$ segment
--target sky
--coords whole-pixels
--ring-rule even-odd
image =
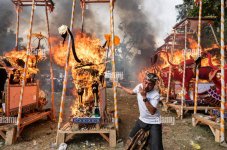
[[[145,3],[144,8],[148,15],[149,14],[153,14],[155,15],[150,15],[149,20],[150,18],[150,22],[152,22],[157,29],[158,31],[156,39],[156,44],[157,46],[161,46],[164,42],[163,39],[170,33],[171,33],[172,28],[176,23],[176,19],[177,13],[175,9],[175,5],[182,4],[183,2],[183,0],[145,0]],[[154,22],[152,21],[154,17],[157,17],[158,22]]]

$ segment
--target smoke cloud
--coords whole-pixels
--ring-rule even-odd
[[[149,67],[150,63],[150,57],[154,51],[155,47],[155,39],[154,37],[157,31],[152,27],[152,23],[150,22],[148,17],[142,9],[143,1],[133,0],[117,0],[115,4],[115,33],[123,36],[127,35],[127,41],[128,46],[123,48],[133,47],[133,51],[140,50],[142,54],[136,54],[133,61],[133,66],[130,71],[136,74],[144,67]],[[84,25],[84,31],[88,33],[95,34],[99,38],[103,39],[103,34],[109,33],[109,4],[99,4],[101,5],[94,4],[90,4],[86,10],[85,8]],[[0,1],[0,9],[2,13],[0,13],[0,20],[5,20],[0,23],[1,30],[0,33],[0,40],[1,44],[0,46],[0,50],[9,50],[13,48],[15,44],[15,33],[14,31],[9,32],[9,27],[15,31],[16,25],[16,14],[13,3],[8,1]],[[58,0],[53,0],[55,3],[55,9],[49,16],[51,30],[51,35],[59,36],[57,30],[57,28],[63,24],[70,25],[71,14],[72,6],[72,0],[67,0],[62,1]],[[33,27],[33,33],[37,33],[42,32],[45,36],[46,32],[46,26],[45,7],[36,7],[34,20]],[[24,45],[26,45],[28,32],[31,7],[24,7],[21,13],[20,22],[20,32],[19,36],[24,38]],[[74,25],[74,30],[81,30],[81,9],[79,1],[76,1],[76,9]],[[120,36],[121,40],[124,39]]]
[[[11,7],[9,3],[5,1],[0,1],[0,11],[1,9],[0,18],[1,22],[0,25],[0,53],[1,55],[6,51],[13,48],[15,45],[15,33],[9,28],[12,26],[13,22],[13,15],[14,17],[13,11],[14,11]]]
[[[149,19],[146,14],[142,11],[142,7],[143,5],[142,1],[134,0],[127,1],[126,0],[122,1],[117,1],[116,6],[116,10],[119,14],[120,20],[121,23],[119,27],[121,30],[125,32],[124,34],[128,36],[129,36],[129,40],[132,41],[131,44],[136,49],[141,51],[142,52],[134,56],[133,66],[129,72],[133,72],[135,75],[139,73],[143,68],[151,66],[150,65],[150,57],[154,51],[155,49],[155,42],[154,33],[155,33],[154,29],[149,21]]]

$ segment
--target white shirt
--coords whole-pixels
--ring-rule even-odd
[[[143,102],[143,98],[139,91],[140,87],[143,88],[142,82],[141,84],[138,84],[133,90],[133,92],[137,94],[137,97],[139,109],[140,115],[139,119],[143,122],[149,124],[160,124],[160,113],[158,109],[157,108],[159,102],[160,96],[158,91],[156,90],[152,90],[146,94],[146,97],[152,106],[156,108],[156,111],[154,115],[151,115],[151,114],[147,108],[144,101]]]

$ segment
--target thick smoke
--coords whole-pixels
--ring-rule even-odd
[[[72,1],[68,0],[70,1],[56,1],[55,9],[53,13],[51,15],[51,26],[52,34],[57,35],[57,28],[61,26],[63,24],[70,26],[71,15],[72,7]],[[85,8],[84,21],[84,32],[91,33],[91,34],[101,32],[102,28],[102,24],[97,19],[95,15],[90,8],[88,4],[88,6],[89,7]],[[81,30],[82,25],[81,24],[81,20],[82,16],[81,15],[82,11],[80,5],[80,1],[76,1],[75,15],[74,22],[74,32],[77,30]]]
[[[131,40],[134,48],[141,51],[141,54],[135,56],[132,69],[130,72],[134,72],[130,75],[136,74],[135,75],[139,72],[145,67],[149,67],[150,63],[150,57],[154,51],[155,47],[154,30],[151,25],[151,23],[147,20],[149,20],[145,13],[142,10],[142,1],[134,0],[120,0],[122,1],[117,1],[116,6],[116,10],[119,14],[119,15],[121,22],[120,29],[124,31],[127,36],[129,36],[129,40]]]
[[[0,18],[1,22],[0,23],[0,55],[4,54],[2,53],[4,52],[11,49],[15,46],[15,33],[8,27],[11,27],[13,23],[14,17],[13,19],[14,14],[14,10],[11,8],[10,4],[6,1],[1,0],[0,3],[0,11],[1,9]]]
[[[115,31],[119,30],[121,32],[127,36],[127,40],[130,41],[126,48],[131,47],[135,50],[140,50],[141,54],[135,56],[133,62],[133,66],[129,72],[133,72],[131,75],[137,74],[143,68],[149,66],[150,62],[150,57],[152,54],[155,47],[154,37],[155,31],[151,25],[147,16],[142,10],[143,1],[135,0],[117,0],[115,4]],[[2,20],[0,24],[1,29],[0,34],[0,44],[1,42],[0,50],[9,50],[13,48],[15,44],[15,32],[9,32],[8,28],[15,29],[16,27],[16,13],[12,1],[3,1],[1,0],[0,11],[1,9],[0,18]],[[94,7],[98,8],[102,8],[103,12],[101,16],[96,15],[98,14],[93,9],[92,4],[85,10],[84,27],[84,31],[88,33],[94,34],[95,33],[98,38],[103,38],[103,34],[109,32],[109,22],[109,13],[108,4],[104,5],[101,4]],[[51,36],[59,36],[57,28],[63,24],[70,25],[71,12],[72,8],[72,0],[53,0],[55,3],[55,10],[49,15]],[[33,33],[37,33],[41,32],[46,36],[46,28],[45,7],[36,7],[35,11],[35,15],[33,27]],[[23,44],[26,45],[27,40],[26,36],[28,32],[30,15],[31,7],[24,7],[21,13],[20,22],[20,37],[24,37]],[[76,9],[74,25],[74,32],[81,29],[81,13],[80,2],[76,0]],[[49,69],[48,65],[44,65],[42,69]],[[120,35],[119,33],[115,32],[116,34]],[[120,36],[121,40],[124,38]]]

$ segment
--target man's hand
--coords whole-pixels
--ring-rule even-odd
[[[117,85],[117,87],[121,88],[123,90],[129,94],[133,95],[134,94],[135,94],[132,89],[127,88],[123,86],[118,82]]]
[[[122,85],[118,82],[117,81],[117,86],[118,88],[122,88]]]
[[[143,98],[144,100],[146,97],[146,93],[148,93],[144,90],[146,89],[143,89],[140,85],[139,90],[139,91],[141,95]]]

